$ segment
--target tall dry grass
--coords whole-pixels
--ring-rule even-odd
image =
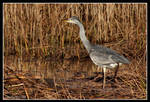
[[[84,47],[80,40],[79,35],[78,37],[79,29],[74,25],[69,25],[61,21],[72,16],[78,16],[84,25],[88,39],[93,43],[98,44],[102,44],[106,46],[110,47],[116,50],[120,50],[120,52],[129,57],[132,58],[142,57],[145,53],[146,45],[146,4],[5,4],[3,9],[4,13],[4,44],[4,55],[7,56],[11,54],[16,55],[20,57],[24,56],[24,55],[32,57],[36,56],[39,57],[44,57],[48,55],[52,56],[56,54],[57,55],[66,56],[67,54],[72,56],[74,53],[74,56],[79,56],[81,48],[82,50]]]

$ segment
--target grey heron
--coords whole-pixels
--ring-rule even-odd
[[[119,54],[115,51],[111,49],[101,45],[95,45],[91,44],[89,40],[86,38],[85,33],[84,27],[83,25],[78,18],[79,17],[72,16],[74,17],[72,17],[67,20],[65,20],[65,22],[72,23],[78,25],[80,29],[79,34],[80,32],[80,38],[84,45],[86,49],[87,50],[90,57],[94,64],[95,62],[96,66],[97,64],[99,69],[100,66],[103,70],[103,90],[105,87],[105,79],[106,81],[105,76],[106,68],[110,68],[111,69],[116,68],[115,74],[114,76],[114,80],[117,74],[119,65],[124,64],[128,64],[130,63],[128,59],[123,56]]]

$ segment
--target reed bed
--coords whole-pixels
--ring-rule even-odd
[[[35,4],[33,3],[29,4],[25,3],[19,4],[12,3],[14,4],[5,3],[3,6],[3,26],[4,58],[12,55],[22,59],[20,60],[36,58],[40,59],[40,58],[44,59],[47,57],[58,59],[71,58],[77,56],[79,59],[88,55],[79,37],[79,28],[75,25],[67,24],[62,21],[71,17],[72,16],[78,16],[85,28],[87,38],[94,44],[104,45],[105,46],[116,50],[128,58],[133,64],[130,65],[129,69],[134,72],[137,76],[134,81],[129,78],[122,78],[128,87],[130,86],[132,97],[123,97],[126,98],[133,98],[134,95],[137,95],[134,98],[146,99],[146,59],[146,52],[147,20],[147,13],[146,9],[148,4],[127,3],[129,4],[117,4],[113,3],[107,4],[103,3],[91,4],[79,4],[81,3],[73,4],[59,4],[55,3],[47,4]],[[67,88],[62,88],[62,92],[56,92],[54,96],[47,96],[48,100],[49,99],[55,97],[55,99],[62,98],[75,99],[79,98],[84,99],[88,99],[85,94],[80,91],[73,97],[71,93]],[[104,98],[112,96],[113,93],[107,95],[109,96],[100,96]],[[18,84],[25,90],[26,90],[25,86],[22,84]],[[25,95],[29,98],[28,94],[25,91]],[[88,96],[91,99],[96,97]],[[129,70],[125,73],[131,73]],[[45,98],[46,96],[40,96]]]
[[[143,55],[146,48],[146,4],[4,4],[4,30],[4,55],[6,56],[11,54],[16,55],[20,57],[24,56],[24,55],[32,57],[43,57],[48,55],[52,55],[51,56],[60,54],[66,56],[64,55],[69,54],[72,56],[71,52],[75,50],[78,52],[84,48],[83,44],[82,44],[78,35],[78,28],[74,25],[69,25],[63,22],[64,19],[68,19],[72,16],[78,16],[85,27],[86,35],[91,42],[95,44],[102,44],[112,48],[116,48],[122,49],[122,53],[127,54],[125,55],[132,58],[144,56]],[[77,53],[74,53],[74,56],[77,56]]]

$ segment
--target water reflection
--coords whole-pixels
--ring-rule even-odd
[[[93,76],[94,72],[98,71],[97,70],[97,66],[95,66],[89,58],[85,58],[78,60],[67,60],[69,59],[61,60],[53,60],[55,59],[44,60],[26,61],[23,59],[22,59],[15,57],[5,57],[4,60],[4,65],[7,65],[11,67],[11,68],[19,73],[24,73],[31,74],[35,77],[33,78],[48,79],[51,83],[51,80],[55,79],[55,81],[66,81],[75,77],[86,78],[92,76]]]

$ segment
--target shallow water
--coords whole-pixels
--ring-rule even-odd
[[[61,80],[62,81],[68,81],[73,78],[76,77],[83,78],[87,78],[94,75],[95,74],[93,73],[98,71],[97,66],[93,64],[93,62],[89,59],[91,58],[81,58],[80,60],[78,59],[67,59],[61,60],[63,59],[57,60],[51,59],[47,60],[43,60],[37,59],[33,61],[33,60],[28,61],[20,58],[18,58],[14,56],[9,56],[11,57],[5,57],[4,60],[4,65],[6,65],[10,67],[11,69],[16,71],[16,73],[25,73],[34,76],[35,79],[55,79],[57,81]]]

